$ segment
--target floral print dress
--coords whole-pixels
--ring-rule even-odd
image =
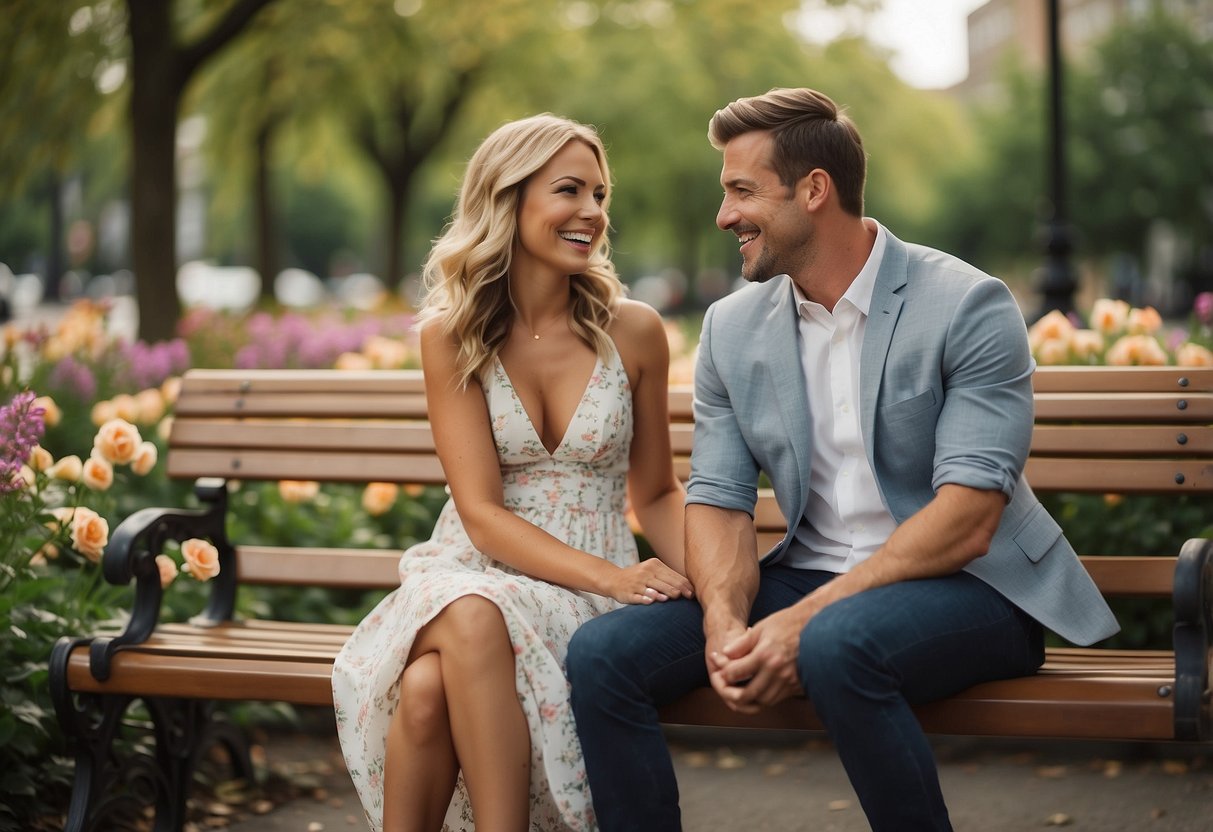
[[[451,500],[441,512],[430,540],[407,549],[399,564],[401,584],[362,621],[337,657],[332,677],[338,733],[346,763],[373,830],[382,828],[384,742],[398,699],[398,682],[417,632],[461,595],[480,595],[494,602],[503,615],[516,658],[516,688],[531,733],[530,826],[532,832],[596,829],[590,794],[570,706],[564,665],[568,642],[580,624],[617,606],[613,600],[530,578],[474,549]],[[632,397],[627,377],[617,352],[607,360],[599,359],[560,445],[550,454],[543,445],[499,360],[494,363],[483,385],[501,467],[506,507],[571,546],[625,567],[638,561],[636,544],[625,517],[626,473],[633,426]],[[461,776],[446,816],[445,832],[474,829],[470,806]]]

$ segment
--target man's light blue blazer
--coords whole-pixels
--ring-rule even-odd
[[[1033,427],[1032,360],[1021,311],[1004,283],[943,252],[899,241],[890,233],[869,310],[860,363],[862,435],[883,501],[899,524],[924,507],[944,483],[1002,491],[1010,499],[988,552],[965,567],[1041,623],[1073,644],[1090,644],[1118,631],[1116,620],[1056,523],[1022,478]],[[765,566],[783,558],[808,500],[811,436],[809,404],[800,361],[796,303],[790,278],[783,276],[746,287],[715,303],[705,314],[695,375],[695,434],[687,501],[754,513],[760,470],[768,476],[789,528],[784,540],[761,560]]]

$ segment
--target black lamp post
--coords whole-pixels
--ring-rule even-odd
[[[1048,8],[1049,144],[1050,164],[1050,207],[1043,229],[1046,263],[1036,271],[1037,287],[1042,297],[1038,318],[1053,310],[1069,313],[1074,310],[1073,297],[1077,284],[1073,267],[1070,261],[1072,246],[1071,232],[1066,220],[1065,191],[1065,179],[1066,175],[1063,102],[1063,69],[1060,51],[1060,27],[1059,0],[1046,0]]]

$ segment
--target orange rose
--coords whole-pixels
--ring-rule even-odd
[[[315,498],[319,491],[319,483],[314,481],[305,481],[283,480],[278,483],[279,494],[285,502],[294,503],[300,503],[309,501]]]
[[[384,482],[374,482],[368,484],[363,493],[361,502],[364,509],[372,516],[379,516],[390,510],[397,499],[400,489],[396,484]]]
[[[346,352],[339,355],[335,361],[334,368],[338,370],[351,371],[368,370],[373,368],[371,359],[366,356],[359,353]]]
[[[1127,326],[1128,330],[1131,334],[1152,335],[1160,329],[1163,323],[1161,316],[1153,307],[1133,308],[1128,315]]]
[[[99,427],[116,417],[116,411],[111,401],[106,400],[95,403],[91,409],[90,414],[90,420],[95,426]]]
[[[1070,355],[1069,340],[1065,338],[1049,338],[1040,342],[1035,349],[1036,358],[1041,365],[1060,365],[1068,362]]]
[[[1176,364],[1182,366],[1208,367],[1213,366],[1213,351],[1199,344],[1189,342],[1180,346],[1176,353]]]
[[[134,457],[131,462],[131,470],[136,474],[140,476],[146,476],[154,467],[158,458],[158,448],[152,441],[142,441],[139,446]]]
[[[1060,340],[1067,343],[1075,328],[1068,318],[1058,310],[1052,310],[1033,325],[1029,330],[1029,341],[1033,351],[1045,341],[1054,340]]]
[[[114,411],[114,418],[129,422],[134,422],[138,420],[139,412],[138,404],[134,396],[127,394],[118,394],[111,401]]]
[[[182,382],[181,378],[175,376],[167,379],[161,384],[160,392],[166,404],[170,405],[175,404],[179,395]]]
[[[137,428],[126,419],[116,418],[103,423],[94,439],[94,448],[108,461],[114,464],[128,464],[133,460],[142,441]]]
[[[1130,307],[1128,303],[1122,300],[1117,300],[1102,298],[1094,302],[1090,318],[1090,327],[1105,336],[1115,335],[1123,331],[1127,323],[1130,311]]]
[[[83,471],[82,463],[79,457],[75,455],[70,455],[61,458],[45,471],[50,478],[70,482],[78,482],[81,478]]]
[[[164,554],[156,555],[155,563],[159,571],[160,581],[162,588],[169,586],[176,578],[178,574],[178,568],[174,560],[170,557]]]
[[[183,569],[198,581],[206,581],[218,575],[220,570],[219,555],[215,546],[206,540],[192,538],[182,542],[181,551],[185,562]]]
[[[157,424],[156,433],[157,437],[166,443],[168,442],[172,429],[174,418],[171,416],[166,416]]]
[[[56,427],[62,421],[62,411],[52,398],[48,396],[40,396],[35,399],[32,404],[33,407],[40,407],[44,409],[44,422],[47,427]]]
[[[37,444],[31,451],[29,461],[30,466],[36,471],[47,471],[54,463],[53,458],[49,451]]]
[[[1104,340],[1102,335],[1097,331],[1086,329],[1076,331],[1071,338],[1070,347],[1075,356],[1084,361],[1098,355],[1104,349]]]
[[[165,412],[165,401],[159,389],[151,388],[139,392],[135,397],[138,417],[136,421],[140,424],[147,425],[153,424],[162,418]]]
[[[1105,363],[1115,366],[1158,366],[1167,364],[1167,354],[1155,338],[1147,335],[1126,335],[1117,340],[1108,351]]]
[[[113,483],[114,473],[112,465],[106,460],[96,455],[92,455],[83,463],[81,480],[86,487],[96,491],[104,491],[109,489]]]
[[[108,525],[107,521],[91,509],[82,506],[76,508],[71,520],[71,538],[73,547],[82,555],[93,562],[99,561],[105,546],[108,541]]]
[[[405,363],[408,356],[408,350],[404,343],[398,340],[381,336],[371,336],[363,346],[362,352],[375,369],[392,369],[402,367]]]

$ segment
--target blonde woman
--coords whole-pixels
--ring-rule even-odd
[[[547,114],[506,124],[487,137],[469,163],[451,223],[435,244],[426,263],[421,339],[424,372],[434,438],[452,492],[430,540],[406,551],[400,563],[401,585],[364,620],[336,659],[333,683],[339,733],[346,761],[373,828],[388,830],[588,830],[596,827],[563,671],[567,643],[578,625],[621,604],[649,604],[692,595],[682,562],[682,487],[672,470],[667,421],[668,348],[661,322],[654,310],[623,298],[606,240],[610,178],[602,142],[591,128]],[[624,512],[627,499],[659,557],[640,561]]]

